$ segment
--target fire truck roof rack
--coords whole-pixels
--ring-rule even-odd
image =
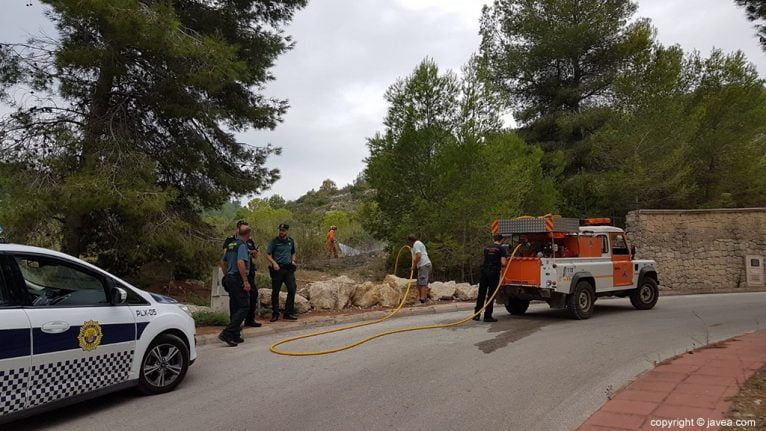
[[[547,217],[542,218],[526,218],[499,220],[497,222],[497,233],[506,236],[517,234],[548,233],[574,233],[579,232],[580,220],[575,218]]]

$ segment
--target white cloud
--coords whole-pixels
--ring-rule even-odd
[[[486,1],[482,0],[395,0],[400,7],[420,13],[438,13],[455,15],[459,16],[467,27],[475,28],[481,14],[481,10]]]

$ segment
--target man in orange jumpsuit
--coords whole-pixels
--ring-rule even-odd
[[[328,258],[338,258],[338,254],[337,252],[335,235],[337,230],[337,227],[333,225],[330,229],[327,234],[326,239],[328,246]]]

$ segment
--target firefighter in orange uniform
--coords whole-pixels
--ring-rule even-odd
[[[338,256],[336,244],[336,240],[335,236],[336,236],[337,227],[333,225],[328,232],[326,238],[327,243],[328,247],[328,258],[338,258]]]

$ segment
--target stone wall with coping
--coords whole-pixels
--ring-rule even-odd
[[[630,212],[626,218],[626,229],[629,241],[638,248],[638,259],[652,259],[657,262],[660,283],[663,288],[684,290],[721,291],[737,288],[750,289],[746,280],[745,256],[750,255],[766,256],[766,208],[748,208],[744,209],[678,210],[641,210]]]

